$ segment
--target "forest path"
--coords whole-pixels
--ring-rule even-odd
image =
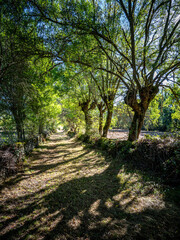
[[[112,239],[180,239],[180,218],[179,213],[180,209],[174,205],[167,202],[158,185],[151,181],[145,180],[143,176],[138,173],[128,171],[121,164],[119,160],[104,156],[96,151],[83,148],[82,144],[78,143],[73,139],[69,139],[63,132],[52,135],[48,142],[44,144],[33,152],[32,156],[28,161],[24,172],[10,178],[1,186],[0,209],[0,239],[8,240],[13,239],[20,239],[24,240],[33,239],[58,239],[62,240],[69,239],[89,240]]]

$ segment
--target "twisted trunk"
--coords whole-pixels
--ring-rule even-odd
[[[138,139],[140,134],[141,129],[143,125],[145,114],[148,108],[150,103],[154,98],[158,92],[158,88],[153,86],[148,86],[150,87],[143,87],[139,90],[140,102],[137,101],[137,91],[135,90],[128,91],[126,96],[124,100],[125,100],[125,103],[131,107],[133,109],[134,113],[133,119],[130,127],[129,132],[128,140],[130,141],[134,141]]]
[[[92,133],[92,125],[93,123],[91,114],[91,110],[92,110],[96,107],[96,103],[94,102],[90,103],[90,100],[88,100],[84,102],[79,102],[79,106],[80,105],[83,112],[84,112],[85,118],[86,127],[85,130],[85,135],[90,136]]]

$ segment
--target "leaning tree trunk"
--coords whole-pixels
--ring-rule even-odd
[[[113,113],[113,104],[111,104],[111,105],[107,107],[107,115],[105,124],[103,130],[103,135],[101,136],[106,137],[107,137],[107,134],[110,127]]]

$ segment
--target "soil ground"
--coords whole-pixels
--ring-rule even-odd
[[[159,239],[180,239],[180,208],[167,199],[165,190],[162,191],[161,186],[147,178],[140,173],[133,171],[127,171],[122,164],[120,159],[113,159],[104,155],[100,152],[86,148],[80,143],[68,138],[63,132],[52,135],[48,142],[44,144],[33,152],[32,157],[28,159],[24,171],[8,179],[1,185],[0,206],[0,239],[4,240],[19,239],[26,240],[30,239],[34,240],[39,239],[49,240],[54,239],[58,240],[75,239],[79,240],[122,239]]]
[[[119,129],[112,129],[108,131],[108,133],[107,138],[111,139],[115,139],[126,140],[128,139],[129,130]],[[144,138],[144,136],[148,134],[148,135],[155,136],[160,135],[160,136],[165,134],[166,135],[170,134],[169,135],[172,133],[163,132],[153,131],[143,131],[142,129],[139,137],[139,139]]]

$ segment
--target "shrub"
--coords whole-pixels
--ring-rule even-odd
[[[176,184],[180,183],[180,142],[176,142],[172,141],[169,139],[144,139],[135,143],[134,149],[126,156],[128,160],[134,164],[134,166],[142,170],[147,170],[152,172],[159,176],[160,176],[164,183],[172,184]]]
[[[135,168],[144,171],[148,172],[161,178],[164,183],[171,184],[176,184],[180,183],[180,141],[172,141],[172,138],[168,138],[162,139],[155,137],[148,136],[146,139],[142,139],[138,141],[133,143],[129,141],[121,141],[104,138],[91,138],[84,135],[79,135],[78,139],[84,142],[88,143],[88,146],[99,148],[109,154],[113,157],[118,157],[122,161],[133,166]]]

